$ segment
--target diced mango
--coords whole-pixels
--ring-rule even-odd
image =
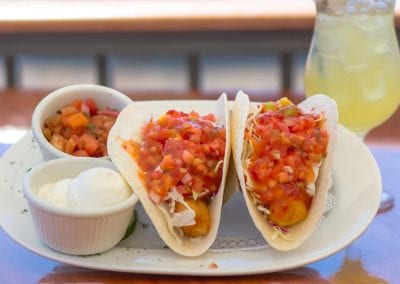
[[[284,227],[293,225],[304,220],[307,216],[308,212],[306,206],[302,200],[290,200],[285,204],[275,203],[275,206],[270,206],[271,214],[268,215],[271,222],[277,225]]]
[[[211,224],[210,215],[207,204],[204,201],[198,200],[195,201],[191,199],[185,200],[188,205],[195,213],[195,224],[193,225],[181,227],[186,236],[193,237],[197,237],[206,235],[209,232]],[[185,206],[180,203],[176,203],[176,212],[180,212],[186,210],[187,210]]]
[[[72,129],[76,129],[78,128],[85,127],[89,124],[89,120],[88,119],[83,113],[79,112],[78,113],[68,116],[68,123]]]
[[[279,102],[282,107],[288,106],[294,104],[286,97],[284,97],[280,99]]]

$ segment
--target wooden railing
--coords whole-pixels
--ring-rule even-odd
[[[185,56],[187,64],[189,94],[195,94],[199,92],[199,60],[202,55],[209,54],[235,54],[239,53],[254,54],[272,53],[279,54],[281,66],[281,91],[289,91],[292,86],[292,53],[298,51],[307,51],[312,31],[287,31],[230,31],[222,32],[218,31],[176,32],[148,32],[144,33],[136,32],[90,33],[48,33],[30,34],[26,33],[8,34],[0,34],[0,54],[4,54],[6,69],[6,83],[8,88],[15,88],[19,86],[19,70],[16,58],[22,53],[33,55],[67,54],[72,55],[82,54],[93,55],[96,61],[97,84],[110,85],[110,69],[109,58],[110,54],[155,55],[161,55],[165,54]]]

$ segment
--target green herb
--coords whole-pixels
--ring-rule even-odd
[[[24,214],[30,211],[26,210],[28,209],[23,209],[20,213],[20,214]]]
[[[25,171],[29,172],[33,169],[31,168],[29,168]]]
[[[266,111],[274,110],[275,106],[275,103],[273,102],[266,102],[264,105],[263,110]]]
[[[123,238],[121,239],[123,240],[129,237],[134,231],[135,230],[137,217],[136,210],[134,212],[134,220],[128,227]]]
[[[287,117],[292,117],[297,115],[298,114],[298,110],[296,105],[289,105],[285,107],[280,110],[280,112],[284,114]]]
[[[82,257],[88,257],[99,256],[103,255],[100,253],[95,253],[97,254],[83,255],[79,255]]]

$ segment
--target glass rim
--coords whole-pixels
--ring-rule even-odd
[[[397,0],[314,0],[318,13],[325,13],[333,15],[361,14],[382,14],[393,13],[396,1]]]

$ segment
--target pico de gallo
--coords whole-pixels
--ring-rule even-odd
[[[196,237],[206,235],[210,229],[211,219],[208,206],[213,196],[218,192],[222,177],[223,169],[223,162],[225,153],[226,133],[225,128],[217,126],[216,117],[212,114],[201,116],[193,111],[189,113],[174,110],[170,110],[155,121],[151,120],[142,128],[143,141],[139,144],[131,140],[124,141],[123,145],[126,151],[134,158],[140,169],[139,175],[145,185],[150,199],[156,204],[168,204],[174,226],[180,228],[187,237]]]
[[[108,135],[111,128],[114,124],[119,113],[118,111],[107,108],[100,110],[93,99],[86,99],[84,100],[77,100],[57,111],[55,115],[47,118],[44,123],[43,133],[47,140],[56,148],[70,155],[86,157],[102,157],[107,155],[107,150],[106,148]]]
[[[255,201],[258,210],[265,214],[270,224],[284,232],[290,226],[302,221],[307,217],[315,191],[315,183],[320,165],[327,153],[328,133],[324,127],[325,121],[324,114],[307,114],[285,97],[276,102],[269,102],[259,105],[257,112],[249,115],[245,132],[245,146],[243,156],[243,163],[247,188]]]

